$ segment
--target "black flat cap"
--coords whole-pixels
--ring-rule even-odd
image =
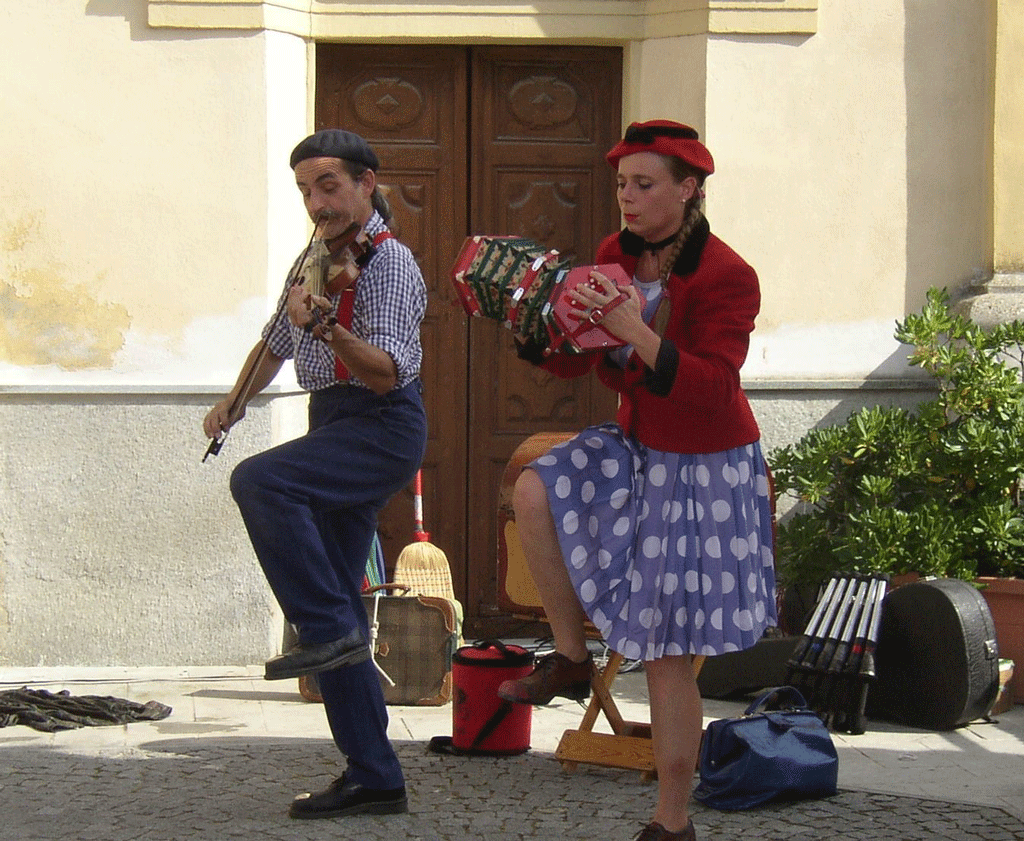
[[[303,160],[316,157],[333,157],[352,161],[363,165],[375,172],[379,167],[379,160],[371,148],[362,137],[351,132],[339,129],[327,129],[316,132],[300,142],[293,151],[290,158],[290,166],[293,170],[297,164]]]

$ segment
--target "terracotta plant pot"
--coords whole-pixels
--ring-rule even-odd
[[[996,631],[1000,658],[1013,660],[1015,664],[1014,675],[1010,683],[1009,690],[1014,703],[1024,703],[1024,579],[1008,578],[980,577],[977,581],[992,613]]]

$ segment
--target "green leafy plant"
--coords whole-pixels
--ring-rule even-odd
[[[1024,576],[1024,321],[1014,321],[986,330],[952,311],[947,291],[931,289],[924,309],[897,324],[895,338],[913,348],[908,362],[928,373],[934,382],[935,396],[912,409],[872,407],[855,412],[841,425],[812,430],[798,442],[769,453],[780,508],[793,505],[779,525],[776,549],[782,584],[819,583],[837,570],[895,574],[914,573],[972,580],[979,575]]]

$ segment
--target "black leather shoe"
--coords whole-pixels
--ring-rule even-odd
[[[299,645],[285,653],[275,656],[265,663],[265,679],[272,680],[287,679],[357,664],[370,659],[370,650],[360,630],[357,628],[341,639],[321,644]]]
[[[311,819],[328,818],[361,814],[383,815],[404,813],[408,811],[408,802],[405,788],[383,790],[369,789],[357,783],[347,781],[344,776],[335,781],[322,792],[297,796],[292,803],[289,812],[290,818]]]

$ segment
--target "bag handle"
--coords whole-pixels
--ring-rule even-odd
[[[403,593],[409,592],[410,587],[406,585],[398,583],[383,583],[381,584],[370,587],[362,592],[362,595],[371,595],[379,592],[391,590],[399,590]]]
[[[482,651],[491,648],[496,648],[500,650],[503,656],[508,657],[510,653],[507,646],[500,639],[488,639],[484,640],[479,640],[471,644],[473,648]]]
[[[744,713],[745,716],[749,716],[768,708],[774,709],[793,708],[807,708],[807,703],[804,697],[794,686],[781,686],[772,688],[766,690],[750,704]]]

